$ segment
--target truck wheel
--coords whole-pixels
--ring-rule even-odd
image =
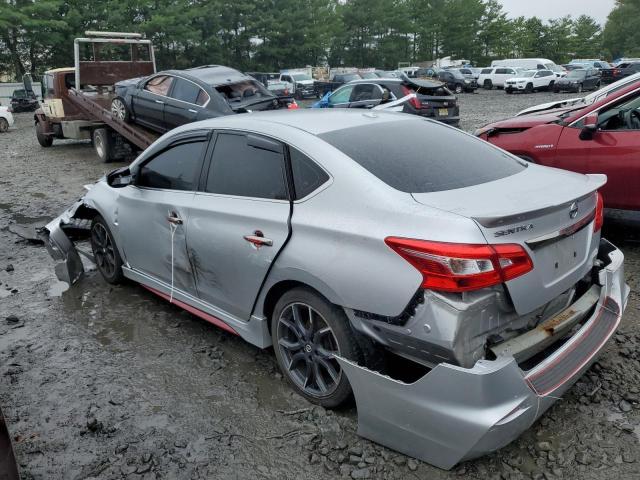
[[[7,131],[9,127],[8,121],[4,118],[0,118],[0,133],[3,133]]]
[[[111,136],[108,131],[104,128],[98,128],[93,131],[92,138],[95,151],[100,160],[104,163],[109,163],[112,159],[112,140]]]
[[[53,140],[53,136],[44,134],[44,129],[41,122],[36,122],[36,137],[39,144],[43,147],[47,148],[52,146]]]
[[[487,79],[487,80],[484,81],[483,85],[484,89],[491,90],[493,89],[493,85],[492,81]]]
[[[111,107],[111,112],[114,117],[128,123],[130,119],[130,113],[123,99],[119,97],[117,97],[112,100]]]

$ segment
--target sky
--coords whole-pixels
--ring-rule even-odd
[[[596,21],[604,25],[607,17],[614,5],[615,0],[506,0],[499,0],[503,5],[509,17],[515,17],[522,16],[529,17],[536,16],[545,20],[562,17],[569,14],[575,17],[586,14],[596,19]]]

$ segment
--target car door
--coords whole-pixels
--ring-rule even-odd
[[[607,175],[607,183],[601,190],[607,207],[622,209],[640,209],[640,195],[637,187],[640,183],[640,95],[636,93],[633,97],[617,103],[598,112],[599,127],[590,140],[580,140],[582,120],[564,129],[558,143],[558,153],[560,160],[555,166],[583,173],[601,173]],[[631,111],[636,111],[636,119],[633,124],[619,121],[621,111],[630,113],[625,115],[628,119]]]
[[[352,91],[349,101],[349,108],[372,108],[381,103],[383,91],[379,85],[370,83],[363,83],[359,84],[356,84]]]
[[[200,131],[180,137],[144,162],[135,176],[134,184],[120,189],[117,204],[117,215],[118,229],[127,264],[134,270],[165,286],[173,285],[175,289],[196,296],[194,271],[187,252],[187,223],[189,219],[189,210],[193,202],[207,143],[207,132]]]
[[[339,88],[333,93],[328,97],[328,102],[327,106],[330,108],[349,108],[350,101],[351,95],[355,85],[346,85]]]
[[[289,220],[292,208],[288,193],[284,146],[279,142],[249,133],[224,131],[217,134],[212,140],[200,189],[196,194],[188,225],[190,251],[196,274],[197,291],[200,299],[240,319],[248,320],[263,281],[280,250],[289,238]]]
[[[168,93],[170,92],[174,77],[169,75],[157,75],[145,81],[136,89],[135,93],[132,97],[132,110],[136,120],[138,122],[164,132],[167,130],[164,121],[164,108]]]
[[[204,110],[209,100],[209,95],[198,85],[194,82],[180,77],[175,77],[170,94],[165,98],[164,113],[164,124],[167,130],[211,116]]]

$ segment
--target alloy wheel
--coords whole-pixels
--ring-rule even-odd
[[[112,102],[111,109],[112,115],[121,120],[124,120],[126,115],[126,108],[122,101],[118,99],[114,99]]]
[[[96,263],[105,276],[112,277],[116,270],[116,262],[114,246],[106,229],[101,223],[95,223],[91,232],[91,239]]]
[[[291,303],[282,311],[277,324],[277,335],[278,347],[283,358],[287,372],[292,381],[307,394],[316,397],[325,397],[334,392],[340,382],[342,373],[340,366],[335,357],[340,354],[338,344],[334,333],[320,313],[307,304],[301,303]]]

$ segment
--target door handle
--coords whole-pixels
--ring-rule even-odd
[[[155,103],[164,105],[164,102],[160,100],[155,100]]]
[[[255,248],[259,248],[262,246],[273,246],[273,242],[270,238],[265,238],[263,234],[260,230],[256,230],[253,235],[247,235],[243,236],[244,240],[252,244]]]
[[[178,217],[178,215],[174,212],[169,212],[167,219],[168,222],[175,225],[182,225],[183,223],[182,219]]]

